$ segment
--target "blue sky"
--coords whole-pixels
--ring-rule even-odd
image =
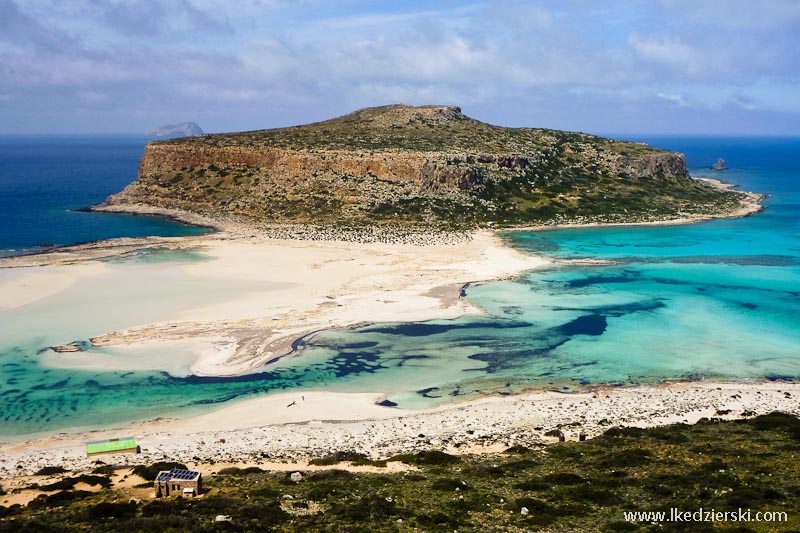
[[[392,103],[460,105],[467,115],[495,124],[554,128],[601,133],[800,134],[800,0],[635,0],[611,2],[584,0],[542,1],[470,1],[384,2],[301,0],[132,0],[128,1],[50,0],[0,0],[0,133],[142,133],[166,123],[193,120],[209,132],[246,130],[291,125],[337,116],[362,107]]]

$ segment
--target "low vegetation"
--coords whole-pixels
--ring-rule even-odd
[[[166,471],[174,469],[187,469],[186,465],[176,462],[159,462],[152,465],[140,465],[135,467],[132,473],[148,481],[154,481],[160,471]]]
[[[569,442],[531,449],[516,446],[501,454],[456,457],[440,452],[422,452],[389,458],[415,466],[413,470],[400,473],[354,473],[340,469],[305,472],[301,481],[293,480],[289,472],[267,472],[257,468],[226,468],[204,479],[208,492],[200,498],[133,502],[122,493],[107,489],[94,493],[64,490],[39,498],[26,507],[0,507],[0,531],[289,531],[345,531],[349,532],[454,531],[729,531],[748,532],[800,531],[800,472],[797,467],[800,450],[800,418],[775,413],[743,421],[705,420],[695,426],[677,425],[646,430],[613,428],[601,437],[585,442]],[[736,511],[740,508],[786,513],[786,522],[640,523],[625,521],[624,511],[668,511],[672,507],[686,512],[699,510]],[[345,451],[338,457],[352,460]]]

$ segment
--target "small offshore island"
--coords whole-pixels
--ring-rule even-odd
[[[0,259],[0,267],[11,274],[1,283],[3,309],[16,309],[108,273],[110,261],[157,249],[202,253],[208,260],[185,264],[180,271],[194,281],[233,280],[272,286],[179,309],[163,320],[138,322],[85,339],[68,338],[42,355],[53,367],[172,370],[160,355],[131,364],[96,360],[88,346],[164,354],[175,348],[193,353],[190,375],[209,378],[247,375],[294,354],[298,341],[318,332],[376,322],[409,322],[484,314],[461,295],[469,283],[511,278],[554,262],[510,248],[496,230],[615,224],[672,224],[755,214],[763,197],[714,180],[691,178],[682,154],[579,133],[488,125],[463,115],[457,106],[391,106],[363,109],[335,119],[303,126],[230,134],[201,135],[148,143],[136,181],[91,210],[159,215],[217,230],[207,235],[178,238],[117,239],[55,249],[47,253]],[[425,409],[398,409],[387,406],[383,392],[346,393],[318,390],[288,392],[244,400],[208,413],[172,420],[108,421],[113,428],[57,428],[59,435],[22,435],[0,446],[3,505],[35,503],[33,508],[54,507],[51,466],[89,475],[72,483],[87,493],[62,497],[103,505],[118,505],[119,518],[130,518],[139,505],[108,501],[152,497],[152,482],[122,466],[173,460],[207,474],[221,474],[204,500],[220,504],[200,511],[208,528],[213,516],[235,508],[232,527],[247,514],[241,477],[263,486],[255,500],[269,499],[270,516],[258,527],[324,528],[326,511],[356,530],[359,520],[370,520],[373,530],[450,530],[468,527],[545,527],[565,516],[592,516],[601,524],[612,520],[602,509],[621,505],[625,477],[648,479],[637,498],[652,498],[677,481],[644,465],[673,465],[687,441],[710,451],[694,470],[683,472],[688,488],[703,471],[717,477],[730,466],[712,453],[736,453],[735,443],[762,448],[765,431],[785,445],[769,468],[785,463],[799,432],[797,420],[771,411],[800,414],[798,383],[698,383],[632,387],[594,386],[570,395],[548,390],[475,398]],[[142,455],[113,456],[113,468],[84,456],[84,442],[136,433]],[[447,516],[430,509],[412,518],[397,498],[411,498],[414,482],[446,499]],[[569,492],[586,478],[610,491]],[[543,501],[553,488],[571,503],[556,507]],[[366,475],[307,473],[332,465]],[[509,481],[502,493],[490,494],[492,479]],[[115,496],[104,499],[93,492],[113,483]],[[340,489],[348,508],[325,499]],[[670,426],[651,430],[608,429],[619,426]],[[510,479],[520,474],[542,476],[538,483]],[[346,483],[361,483],[364,494],[343,491]],[[287,475],[297,469],[309,476],[307,484]],[[581,471],[584,449],[597,460]],[[153,508],[150,517],[171,512],[165,507]],[[605,476],[598,464],[621,474]],[[687,428],[702,419],[716,423]],[[587,443],[548,444],[598,438]],[[798,488],[777,487],[782,496]],[[540,462],[548,472],[531,473]]]

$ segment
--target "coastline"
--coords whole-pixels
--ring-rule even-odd
[[[517,225],[484,229],[498,233],[518,231],[542,231],[558,229],[624,226],[666,226],[690,224],[709,220],[741,218],[758,214],[767,208],[761,203],[770,195],[748,191],[739,190],[739,185],[712,178],[694,176],[692,178],[724,191],[734,191],[740,195],[739,207],[728,212],[703,214],[689,214],[670,219],[663,219],[647,221],[617,222],[575,222],[528,225]],[[235,221],[225,221],[186,211],[132,203],[116,204],[103,203],[85,208],[89,212],[106,212],[136,215],[159,216],[177,222],[234,234],[253,234],[254,230],[265,236],[302,239],[307,236],[300,225],[289,224],[283,225],[277,224],[260,226],[243,224]],[[463,239],[463,232],[440,232],[445,239],[450,238],[456,241]]]
[[[205,356],[191,368],[194,373],[205,376],[245,374],[291,353],[295,342],[311,333],[327,329],[352,327],[365,322],[387,322],[418,321],[483,313],[460,299],[461,289],[455,295],[452,286],[463,286],[473,282],[498,280],[518,275],[525,271],[551,264],[555,261],[529,255],[529,261],[520,260],[520,254],[503,242],[502,233],[517,231],[535,231],[575,227],[588,227],[686,224],[717,218],[736,218],[750,216],[764,210],[761,202],[767,195],[749,192],[740,192],[739,208],[728,213],[688,216],[675,219],[649,222],[560,224],[478,230],[466,235],[466,240],[474,245],[476,240],[495,239],[490,246],[480,242],[482,263],[452,263],[443,266],[430,258],[431,264],[415,264],[416,269],[436,270],[447,269],[463,272],[447,286],[439,282],[429,282],[423,291],[405,295],[406,299],[421,296],[432,296],[440,300],[436,310],[416,302],[418,314],[409,319],[410,309],[399,310],[388,315],[360,313],[343,320],[339,309],[340,320],[319,320],[321,313],[291,318],[295,322],[302,321],[311,323],[300,329],[284,323],[275,324],[273,316],[270,323],[226,321],[220,328],[205,324],[199,326],[207,338],[214,335],[215,341],[225,337],[225,330],[235,327],[265,330],[269,327],[278,326],[278,334],[272,334],[260,344],[267,347],[267,354],[246,353],[229,343],[226,348]],[[218,238],[273,244],[277,242],[309,242],[292,225],[259,227],[231,221],[213,220],[198,214],[137,204],[102,204],[91,209],[99,211],[128,212],[165,216],[180,222],[213,227]],[[198,328],[196,324],[187,330],[179,324],[171,323],[110,333],[90,339],[94,346],[114,346],[153,341],[184,339],[192,336]],[[442,233],[432,238],[429,234],[421,243],[427,247],[444,244],[457,247],[464,242],[464,235],[456,233]],[[421,244],[414,237],[409,244],[405,235],[389,235],[387,243],[396,246]],[[501,249],[514,250],[514,256],[505,258],[510,268],[497,270],[498,256]],[[696,178],[724,190],[734,190],[736,185],[709,178]],[[312,235],[310,242],[341,242],[328,234]],[[368,237],[356,236],[358,246],[376,244]],[[353,235],[340,235],[344,242],[351,242]],[[370,292],[387,288],[368,286]]]
[[[701,215],[695,214],[687,215],[672,219],[628,222],[589,222],[561,223],[534,225],[525,225],[506,227],[497,230],[501,232],[532,231],[545,231],[563,229],[607,227],[652,226],[664,226],[683,225],[719,219],[729,219],[742,218],[755,215],[767,209],[762,203],[769,195],[765,194],[738,190],[738,185],[711,178],[695,177],[693,179],[702,181],[722,190],[735,191],[741,195],[739,208],[726,213],[705,214]]]
[[[97,346],[122,346],[158,342],[186,342],[207,351],[191,368],[198,375],[240,375],[292,352],[294,342],[311,332],[377,321],[417,321],[482,313],[459,297],[462,287],[468,283],[509,278],[554,262],[517,251],[506,245],[499,233],[523,229],[544,230],[575,225],[476,231],[467,237],[439,238],[427,244],[280,239],[242,224],[217,222],[211,234],[167,238],[115,239],[65,247],[40,254],[0,259],[0,268],[30,268],[18,282],[10,308],[30,302],[28,273],[37,272],[35,300],[44,298],[66,287],[65,278],[43,279],[57,268],[89,277],[106,266],[97,261],[153,246],[177,250],[199,248],[213,260],[184,267],[190,275],[256,277],[266,269],[304,280],[302,295],[290,290],[265,316],[262,303],[245,299],[196,311],[172,321],[113,332],[92,339]],[[269,450],[270,459],[311,458],[346,446],[376,457],[423,447],[445,448],[453,452],[484,452],[518,443],[537,444],[553,440],[543,434],[557,427],[579,428],[591,438],[609,427],[603,420],[611,420],[616,425],[660,425],[714,416],[717,411],[729,411],[724,418],[781,409],[800,414],[796,400],[800,390],[799,383],[700,383],[696,382],[623,388],[597,387],[580,393],[531,392],[510,396],[492,396],[415,411],[380,407],[381,393],[334,394],[316,391],[278,394],[239,401],[212,412],[176,420],[160,419],[114,430],[67,432],[0,445],[2,475],[18,475],[55,462],[80,470],[90,464],[82,455],[83,441],[135,432],[147,453],[123,458],[140,464],[167,456],[197,464],[224,459],[235,464],[251,464],[255,459],[249,449]],[[752,202],[729,216],[748,216],[760,211],[762,195],[748,193]],[[233,329],[251,331],[246,343],[226,333]],[[665,225],[695,222],[704,218],[638,223]],[[172,218],[185,223],[204,221],[175,211]],[[306,407],[287,412],[290,401]],[[264,260],[283,260],[264,269]],[[232,446],[214,446],[223,440]],[[588,227],[614,224],[583,224]]]
[[[83,444],[91,440],[134,434],[142,449],[142,454],[120,454],[109,457],[117,465],[147,464],[168,458],[197,468],[221,463],[248,466],[280,462],[299,465],[337,451],[356,451],[377,459],[420,449],[437,449],[457,454],[492,453],[517,445],[532,447],[559,440],[545,434],[555,429],[563,432],[567,440],[578,440],[581,432],[591,439],[612,427],[651,427],[679,423],[692,424],[703,418],[733,419],[750,417],[778,410],[800,416],[800,382],[731,383],[679,382],[653,386],[617,387],[595,387],[586,392],[565,394],[551,391],[532,392],[511,396],[493,396],[419,410],[404,410],[379,406],[380,393],[337,393],[314,391],[284,393],[245,400],[209,413],[181,419],[162,418],[130,426],[87,432],[63,432],[56,435],[0,444],[0,478],[28,477],[44,466],[60,465],[75,472],[91,470],[95,463],[84,455]]]
[[[0,287],[6,295],[3,306],[8,310],[53,295],[81,279],[90,289],[92,278],[115,267],[97,260],[118,257],[144,247],[161,247],[173,250],[200,250],[209,260],[178,265],[181,275],[197,283],[220,280],[246,280],[251,283],[274,286],[256,293],[231,295],[232,301],[201,303],[163,322],[134,324],[123,330],[106,332],[90,339],[94,346],[126,346],[168,342],[181,343],[201,354],[192,367],[193,374],[204,376],[233,376],[249,373],[293,351],[295,340],[318,330],[349,327],[369,322],[402,322],[449,318],[484,312],[460,297],[461,288],[467,283],[512,277],[531,269],[549,265],[551,261],[509,248],[494,234],[481,230],[458,242],[441,242],[435,239],[427,245],[364,242],[296,240],[268,238],[247,227],[228,228],[210,235],[172,238],[127,239],[66,248],[47,254],[0,259],[0,267],[17,267]],[[66,344],[54,347],[66,365],[76,347]],[[32,273],[37,273],[37,290],[35,296],[28,288]]]

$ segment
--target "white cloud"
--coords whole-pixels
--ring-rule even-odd
[[[698,51],[674,36],[647,36],[637,33],[632,33],[629,38],[629,42],[635,54],[646,60],[693,75],[698,73],[701,68]]]
[[[171,110],[189,118],[205,114],[220,122],[220,129],[268,126],[289,116],[324,117],[354,107],[400,101],[412,103],[445,102],[486,110],[516,107],[526,109],[523,114],[506,113],[504,117],[559,118],[579,125],[593,107],[643,112],[651,104],[674,110],[721,109],[725,106],[740,112],[768,109],[800,113],[800,100],[788,94],[800,79],[800,2],[780,0],[755,5],[740,0],[696,2],[623,2],[612,5],[576,0],[560,2],[498,0],[493,2],[376,4],[360,0],[333,3],[321,0],[288,1],[158,0],[112,1],[98,4],[87,0],[0,0],[0,93],[54,115],[72,104],[108,117],[108,98],[114,102],[117,116],[148,117]],[[0,122],[10,123],[11,106],[5,106]],[[15,122],[35,120],[19,113],[13,115]],[[611,121],[623,113],[598,113]]]
[[[674,103],[679,107],[689,107],[690,105],[688,101],[682,96],[678,94],[673,94],[657,93],[658,97],[668,101]]]

